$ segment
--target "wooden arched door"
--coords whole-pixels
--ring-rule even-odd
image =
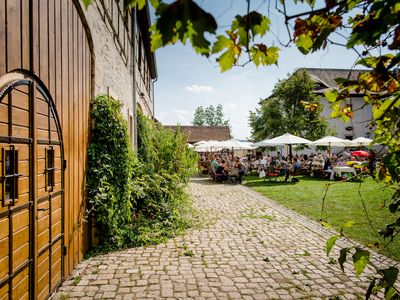
[[[64,194],[64,155],[61,129],[54,103],[47,89],[38,79],[22,73],[11,73],[0,77],[0,165],[1,175],[0,188],[1,192],[0,215],[0,290],[0,299],[30,299],[34,298],[45,299],[56,289],[63,279],[64,228],[63,222]]]

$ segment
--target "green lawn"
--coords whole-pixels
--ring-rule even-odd
[[[335,181],[329,188],[325,200],[324,210],[321,213],[322,201],[327,185],[333,181],[304,177],[299,177],[299,182],[294,183],[290,182],[271,182],[260,179],[256,176],[248,175],[245,179],[244,184],[267,197],[299,213],[317,221],[322,220],[327,222],[332,225],[335,229],[339,230],[342,225],[348,221],[356,221],[355,225],[345,229],[346,235],[362,243],[373,243],[377,241],[383,242],[377,231],[397,218],[398,216],[390,213],[387,208],[381,208],[385,200],[390,203],[391,190],[376,182],[371,178],[367,178],[361,182],[339,182]],[[400,238],[398,238],[383,251],[383,253],[397,260],[400,260]],[[369,216],[372,221],[375,231],[370,225],[362,204],[363,198]],[[362,198],[358,193],[359,190]]]

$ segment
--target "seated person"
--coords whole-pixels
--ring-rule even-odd
[[[327,157],[324,165],[324,172],[329,173],[330,175],[330,180],[334,180],[334,172],[332,168],[332,164],[331,163],[330,158]]]
[[[314,170],[319,170],[323,168],[324,167],[324,163],[323,159],[321,155],[316,155],[318,156],[314,156],[311,166],[311,169]]]
[[[238,182],[241,183],[242,183],[242,178],[245,173],[245,165],[240,161],[239,157],[237,157],[234,165],[235,168],[238,168],[239,172],[238,170]]]
[[[298,173],[301,169],[301,164],[296,157],[293,159],[293,163],[291,167],[291,171],[294,173]]]
[[[260,169],[261,168],[265,168],[267,165],[267,159],[266,161],[265,157],[262,157],[259,162]]]
[[[227,174],[229,170],[229,165],[226,160],[222,159],[220,165],[221,166],[222,166],[224,174]]]
[[[218,170],[219,164],[217,160],[217,156],[215,154],[214,158],[211,163],[211,167],[214,173],[215,171],[216,173],[217,168]]]

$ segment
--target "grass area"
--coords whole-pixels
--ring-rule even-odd
[[[383,242],[383,240],[377,231],[385,227],[385,225],[394,221],[399,215],[391,214],[386,207],[382,208],[385,201],[390,204],[391,190],[376,182],[371,178],[367,178],[359,182],[332,182],[327,180],[305,177],[299,177],[299,182],[273,182],[265,181],[255,176],[250,175],[245,178],[244,184],[265,196],[293,210],[314,220],[318,221],[322,220],[329,223],[334,229],[339,230],[343,224],[349,221],[353,221],[357,223],[343,231],[346,235],[363,244],[379,242]],[[382,253],[400,261],[400,238],[396,238],[387,248],[383,249]],[[322,212],[322,200],[328,184],[333,183],[328,189],[325,200],[324,209]],[[367,215],[363,207],[363,201],[365,206],[373,227],[369,224]]]

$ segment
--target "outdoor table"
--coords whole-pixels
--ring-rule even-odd
[[[353,167],[345,166],[336,166],[332,167],[332,168],[336,174],[338,174],[341,178],[342,174],[343,173],[354,173],[352,174],[356,175],[356,172],[354,168]]]

